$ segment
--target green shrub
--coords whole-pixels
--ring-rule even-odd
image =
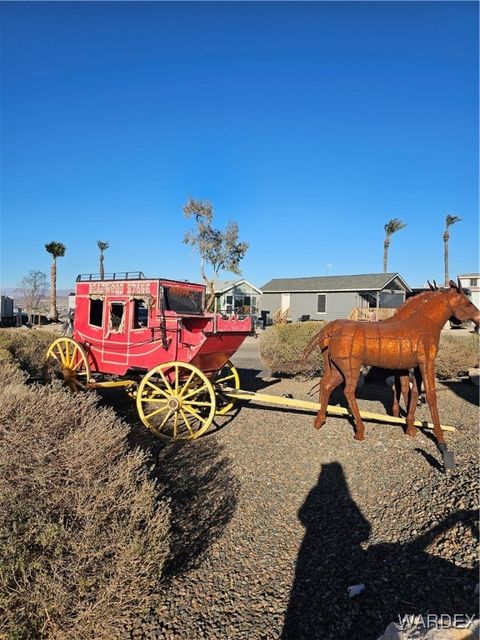
[[[33,329],[19,328],[17,329],[0,329],[0,361],[4,359],[3,355],[5,350],[10,353],[12,357],[19,365],[23,370],[34,376],[38,376],[42,374],[47,350],[50,345],[59,335],[47,330],[39,329]]]
[[[304,351],[311,340],[321,329],[324,323],[311,321],[302,323],[278,324],[266,329],[260,339],[260,353],[264,362],[273,372],[292,375],[303,373],[321,372],[323,368],[321,353],[318,348],[313,349],[307,357],[303,359]]]
[[[95,394],[70,394],[58,384],[46,386],[24,384],[24,375],[11,363],[0,362],[0,552],[0,637],[18,640],[50,638],[110,640],[121,636],[123,626],[151,604],[151,594],[160,577],[169,549],[169,506],[159,496],[157,485],[148,477],[145,454],[128,448],[126,437],[129,428],[116,418],[111,410],[97,407]]]
[[[454,378],[466,374],[470,368],[478,367],[480,362],[479,340],[479,336],[475,334],[455,335],[442,334],[440,341],[439,349],[436,360],[436,374],[438,378],[443,379]]]

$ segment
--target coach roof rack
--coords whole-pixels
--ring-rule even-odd
[[[132,272],[117,272],[104,274],[103,279],[100,274],[79,274],[76,279],[77,282],[107,281],[139,280],[146,279],[145,275],[140,271],[136,271]]]

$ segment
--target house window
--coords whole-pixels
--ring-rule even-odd
[[[226,302],[228,305],[232,305],[233,301],[233,299],[232,295],[228,295],[227,297],[226,295]]]
[[[95,299],[90,300],[90,306],[89,321],[90,325],[96,326],[98,327],[102,327],[103,311],[103,300]]]
[[[133,329],[146,328],[148,325],[148,308],[144,300],[140,300],[134,299]]]
[[[478,280],[477,278],[471,278],[470,281],[470,286],[475,286],[476,288]]]
[[[318,294],[317,299],[317,313],[326,313],[326,294]]]

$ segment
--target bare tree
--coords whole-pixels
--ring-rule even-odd
[[[183,209],[186,218],[195,217],[196,229],[186,233],[184,240],[185,243],[197,249],[200,255],[201,263],[201,275],[208,289],[207,309],[212,309],[215,297],[214,285],[220,271],[227,271],[237,275],[241,273],[239,266],[248,249],[248,243],[239,241],[239,231],[237,223],[229,222],[224,231],[211,227],[214,215],[212,206],[209,202],[196,200],[190,197]]]
[[[109,242],[105,241],[98,240],[97,243],[100,252],[99,259],[99,267],[100,279],[103,280],[104,278],[104,251],[108,249],[110,245],[109,246]]]
[[[400,219],[396,218],[391,220],[386,224],[384,226],[385,233],[384,246],[383,266],[383,270],[386,274],[387,270],[388,258],[388,252],[392,235],[406,226]]]
[[[32,324],[33,314],[39,312],[39,306],[46,293],[47,285],[47,279],[46,274],[38,270],[30,270],[27,275],[24,276],[16,289],[21,293],[23,300],[23,305],[27,312],[30,321]]]
[[[445,231],[443,235],[444,247],[444,266],[445,286],[448,287],[449,285],[449,246],[448,246],[450,235],[449,231],[449,227],[462,220],[457,216],[447,214],[445,221]]]

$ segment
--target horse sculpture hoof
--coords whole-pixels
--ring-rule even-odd
[[[406,430],[406,434],[410,436],[410,437],[414,437],[417,435],[417,431],[416,427],[411,426],[413,427],[408,427]]]
[[[365,437],[363,433],[359,434],[360,433],[355,433],[354,435],[354,439],[360,441],[366,440],[365,439]]]
[[[446,472],[449,470],[455,469],[456,465],[455,466],[454,455],[452,451],[447,450],[443,452],[443,459],[444,471]]]
[[[325,422],[325,419],[319,418],[317,417],[314,421],[314,428],[318,430],[322,427]]]

